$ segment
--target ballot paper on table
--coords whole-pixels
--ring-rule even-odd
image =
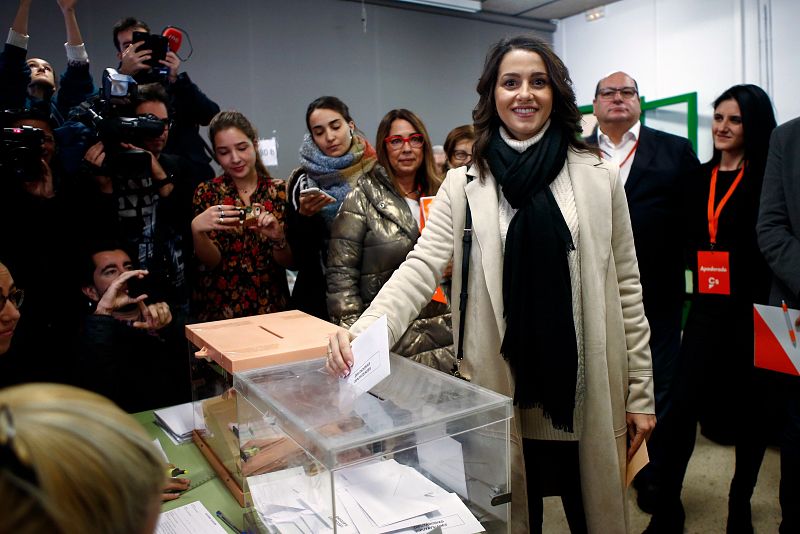
[[[387,316],[383,315],[353,341],[351,345],[354,361],[346,383],[353,385],[362,393],[368,391],[390,374],[390,369]]]
[[[197,419],[195,412],[195,403],[191,402],[156,410],[153,411],[156,424],[163,429],[169,438],[177,445],[190,441],[192,432],[195,428],[195,420],[202,421],[202,417]],[[199,410],[201,403],[197,403]]]
[[[229,534],[217,521],[203,504],[199,500],[160,514],[155,534]]]

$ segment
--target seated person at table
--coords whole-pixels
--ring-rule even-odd
[[[75,383],[108,397],[129,413],[185,402],[190,399],[188,363],[185,353],[174,351],[174,345],[168,342],[172,318],[169,306],[164,302],[150,302],[147,295],[148,271],[135,269],[129,254],[114,242],[94,244],[85,255],[84,278],[81,290],[90,302],[93,312],[85,318],[84,326],[78,345]]]
[[[160,495],[165,482],[164,463],[143,428],[107,399],[93,393],[69,386],[52,384],[27,384],[0,390],[0,532],[80,534],[86,533],[147,534],[154,532],[160,510]]]

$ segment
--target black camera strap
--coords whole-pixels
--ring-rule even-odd
[[[458,339],[456,357],[451,372],[455,377],[465,379],[460,372],[460,366],[464,357],[463,350],[465,324],[468,295],[468,281],[470,260],[472,241],[472,217],[468,199],[464,200],[466,205],[465,222],[462,238],[461,286],[460,291],[460,300],[459,311],[460,315]],[[472,181],[473,177],[467,174],[466,179],[468,184]]]

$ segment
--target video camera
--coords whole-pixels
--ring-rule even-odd
[[[70,120],[78,120],[94,131],[98,140],[103,142],[106,156],[102,168],[98,173],[113,178],[132,179],[149,177],[151,164],[150,154],[142,150],[121,148],[120,143],[141,145],[144,140],[157,137],[164,132],[164,123],[160,120],[141,117],[133,117],[132,109],[137,95],[137,83],[132,77],[118,73],[114,68],[106,68],[103,75],[103,84],[99,96],[78,106],[70,116]]]
[[[45,135],[43,130],[29,126],[3,128],[0,134],[0,173],[9,175],[16,183],[37,181],[42,175],[42,159],[44,152]]]

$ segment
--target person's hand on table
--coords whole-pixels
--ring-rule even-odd
[[[180,497],[184,491],[188,490],[190,485],[190,479],[185,478],[169,477],[163,489],[161,497],[162,502],[174,500]]]

